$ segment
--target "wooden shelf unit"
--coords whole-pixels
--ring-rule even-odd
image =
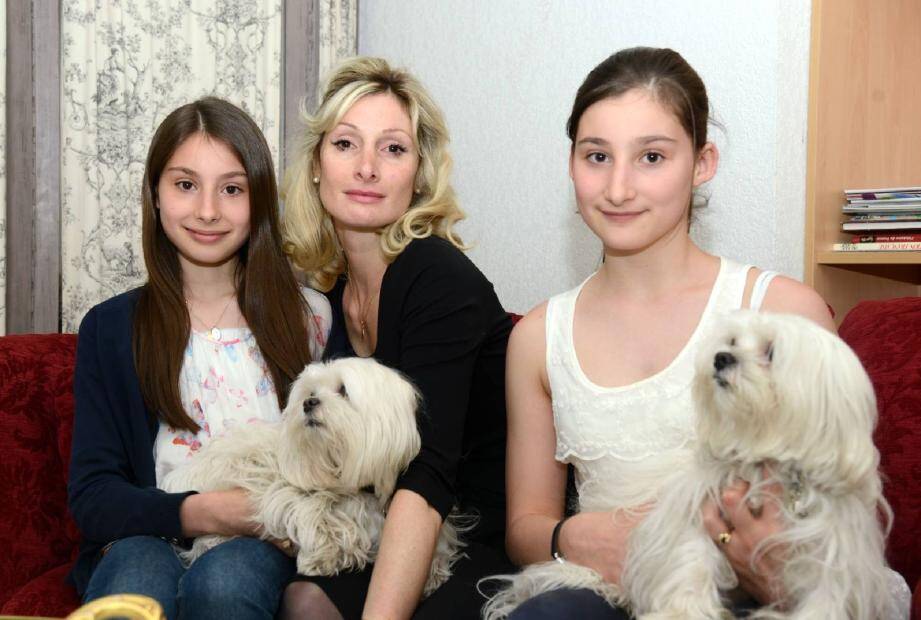
[[[921,294],[921,252],[832,252],[832,243],[850,240],[851,234],[841,232],[843,189],[921,185],[921,0],[813,0],[809,95],[806,200],[805,278],[834,309],[839,322],[858,301]]]
[[[877,264],[910,264],[921,265],[921,252],[910,252],[906,251],[890,252],[877,251],[873,252],[843,252],[827,250],[818,252],[817,263],[821,265],[854,265]]]

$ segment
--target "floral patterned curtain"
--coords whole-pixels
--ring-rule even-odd
[[[5,335],[6,297],[6,257],[5,253],[6,247],[5,229],[6,225],[6,185],[5,181],[6,169],[6,160],[5,156],[6,138],[5,128],[6,122],[6,87],[5,83],[6,73],[6,1],[0,3],[0,335]]]
[[[153,131],[171,109],[209,93],[223,97],[246,109],[263,129],[277,163],[280,148],[283,3],[301,0],[110,0],[63,0],[61,7],[62,281],[61,286],[62,330],[75,332],[84,313],[97,302],[141,284],[145,278],[140,239],[140,185],[146,152]],[[321,77],[339,60],[356,53],[358,0],[316,0],[319,10],[319,73]],[[0,330],[3,316],[3,261],[0,249]],[[3,247],[3,212],[0,208],[0,247]],[[0,165],[0,191],[4,167]]]
[[[358,0],[320,0],[319,39],[319,52],[318,65],[320,81],[324,80],[329,70],[340,61],[357,53]]]
[[[279,146],[282,19],[282,0],[107,0],[63,0],[61,17],[62,81],[62,327],[64,332],[75,332],[85,312],[97,302],[141,284],[145,278],[140,239],[140,187],[148,144],[155,128],[172,109],[207,94],[223,97],[247,110],[264,131],[277,163]]]

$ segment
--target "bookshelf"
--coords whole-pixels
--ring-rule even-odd
[[[858,301],[921,294],[921,252],[832,252],[831,244],[846,240],[851,235],[839,231],[844,188],[921,185],[921,0],[813,0],[810,69],[806,194],[805,278],[835,310],[838,323]]]

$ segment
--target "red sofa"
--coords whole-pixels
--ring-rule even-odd
[[[0,338],[0,506],[3,512],[0,524],[0,614],[64,616],[79,605],[75,592],[64,579],[74,558],[79,535],[67,512],[65,484],[69,459],[73,409],[72,378],[76,339],[72,334],[10,336]],[[886,492],[896,516],[889,542],[889,563],[904,575],[915,591],[913,619],[921,620],[921,298],[906,298],[881,302],[865,302],[850,312],[840,327],[840,334],[856,350],[874,382],[881,414],[876,438],[882,454],[882,468],[886,475]]]
[[[8,336],[0,338],[0,508],[0,554],[0,614],[65,616],[76,608],[79,602],[75,592],[64,580],[76,555],[79,534],[67,511],[66,482],[69,463],[73,408],[72,379],[77,337],[66,334],[42,335]]]

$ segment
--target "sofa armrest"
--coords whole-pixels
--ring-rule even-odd
[[[874,438],[880,452],[885,494],[894,511],[894,521],[888,544],[888,559],[892,567],[903,575],[909,584],[916,584],[921,578],[921,508],[921,389],[921,296],[878,301],[861,302],[846,316],[839,329],[839,334],[856,352],[873,382],[879,411],[879,419]]]
[[[53,568],[69,562],[75,555],[78,533],[67,512],[66,477],[73,412],[72,381],[76,342],[75,335],[50,334],[0,337],[0,505],[5,507],[0,524],[0,605],[24,584]]]
[[[26,616],[65,617],[81,605],[75,589],[67,583],[66,579],[71,567],[71,562],[52,569],[36,577],[22,586],[16,591],[11,593],[10,597],[0,608],[0,613],[7,615]]]

